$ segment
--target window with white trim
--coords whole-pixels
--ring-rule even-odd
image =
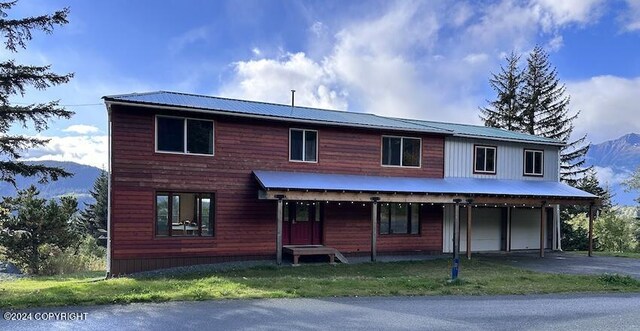
[[[484,174],[496,174],[496,147],[492,146],[486,146],[476,145],[474,148],[474,172]]]
[[[420,167],[421,151],[421,139],[417,138],[402,137],[386,136],[382,136],[382,165],[387,166],[418,167]]]
[[[318,134],[316,130],[296,129],[290,129],[290,149],[289,161],[310,162],[317,162],[318,140]]]
[[[156,116],[156,151],[161,152],[209,155],[214,155],[214,121],[175,117]]]
[[[544,151],[540,150],[528,150],[524,149],[524,175],[531,176],[543,176]]]

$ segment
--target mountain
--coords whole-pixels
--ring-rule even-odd
[[[78,198],[79,208],[84,208],[84,203],[94,202],[89,193],[93,186],[95,179],[99,176],[101,169],[92,166],[84,165],[73,162],[51,161],[28,161],[24,163],[35,163],[53,167],[60,167],[73,174],[73,177],[66,178],[62,178],[57,181],[50,182],[46,184],[41,184],[37,183],[37,178],[26,178],[19,175],[16,179],[16,185],[18,189],[23,189],[28,187],[33,184],[40,190],[42,198],[56,198],[65,195],[72,195]],[[10,183],[0,182],[0,196],[15,196],[17,190]]]
[[[610,186],[611,191],[615,194],[613,198],[614,203],[625,205],[635,205],[634,199],[640,194],[639,192],[625,192],[621,182],[627,178],[636,169],[640,166],[640,134],[634,133],[630,133],[619,138],[597,144],[592,144],[586,157],[586,164],[594,166],[602,183]]]

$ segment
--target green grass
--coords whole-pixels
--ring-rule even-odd
[[[594,251],[593,254],[595,256],[607,256],[616,257],[635,258],[640,258],[640,253],[638,252],[614,252],[598,251]],[[568,251],[571,253],[575,253],[583,255],[587,255],[589,253],[586,251]]]
[[[640,291],[640,281],[628,277],[610,276],[586,276],[547,274],[528,271],[480,259],[462,262],[461,281],[449,284],[449,261],[444,260],[346,265],[304,265],[296,268],[286,267],[258,267],[207,274],[193,273],[171,278],[122,278],[99,280],[100,273],[85,274],[78,276],[42,277],[0,282],[0,308],[17,308],[47,306],[78,305],[185,300],[260,298],[356,296],[459,295],[558,293],[567,292],[621,292]]]

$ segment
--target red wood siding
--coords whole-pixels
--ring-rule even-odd
[[[325,244],[346,253],[370,252],[371,242],[371,204],[343,204],[331,203],[325,207]],[[443,208],[439,206],[422,206],[420,212],[420,235],[381,235],[378,230],[377,243],[378,252],[411,251],[442,251],[442,224]]]
[[[181,115],[175,112],[158,111],[142,108],[127,108],[113,105],[112,110],[112,259],[119,260],[153,258],[271,255],[275,252],[275,230],[276,202],[257,200],[258,185],[252,175],[252,169],[396,176],[443,177],[444,155],[444,140],[443,136],[406,134],[408,136],[422,138],[422,168],[384,167],[380,165],[381,135],[398,133],[358,129],[294,124],[287,123],[189,114],[188,117],[200,117],[215,120],[215,156],[203,156],[156,153],[154,137],[155,113]],[[154,235],[155,191],[186,191],[211,192],[216,193],[215,238],[161,238]],[[349,210],[337,217],[333,202],[325,211],[324,242],[329,245],[333,243],[354,251],[368,247],[370,206]],[[318,163],[288,162],[289,131],[290,127],[317,129],[319,142]],[[409,244],[404,240],[380,238],[380,250],[410,249],[425,247],[425,241]],[[441,250],[441,231],[436,235],[419,237],[434,241],[432,247]],[[437,230],[437,226],[432,225],[428,233]],[[342,225],[335,225],[338,219],[342,220]],[[423,228],[431,222],[423,222]]]

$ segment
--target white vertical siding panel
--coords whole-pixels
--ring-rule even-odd
[[[469,177],[480,178],[515,179],[557,181],[558,163],[558,147],[495,141],[485,140],[479,140],[455,137],[448,137],[445,141],[445,177]],[[496,175],[473,174],[473,170],[474,144],[481,144],[497,146],[497,162],[496,167],[497,171]],[[528,148],[537,149],[544,149],[544,177],[523,176],[524,149]]]

